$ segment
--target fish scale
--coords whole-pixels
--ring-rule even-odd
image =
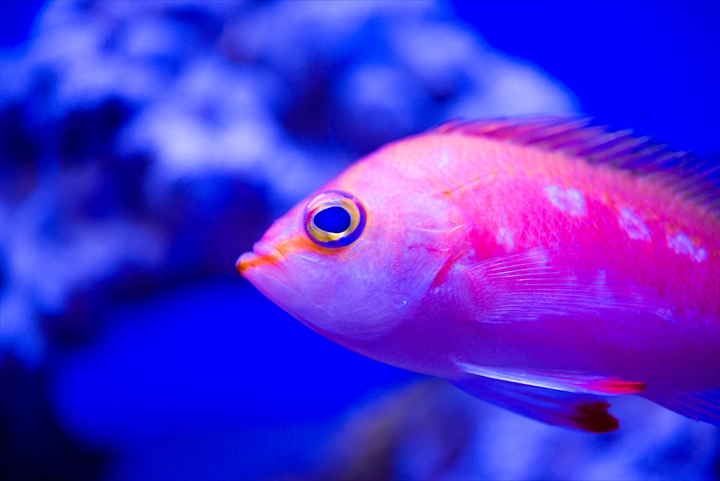
[[[720,420],[720,208],[714,170],[684,154],[632,137],[630,131],[610,132],[577,119],[524,119],[448,123],[424,134],[395,142],[359,161],[280,218],[253,249],[238,259],[237,267],[259,290],[312,329],[359,353],[396,366],[444,378],[476,396],[543,422],[593,432],[606,432],[619,427],[605,398],[636,393],[689,417],[718,424]],[[362,228],[329,248],[311,237],[305,206],[332,191],[361,204]]]
[[[604,235],[612,240],[602,243],[603,249],[610,249],[614,254],[609,260],[629,259],[642,253],[648,254],[646,245],[630,246],[634,241],[619,233],[618,209],[628,208],[640,216],[645,215],[651,233],[655,262],[667,267],[673,277],[679,277],[678,282],[687,281],[689,277],[717,279],[717,263],[697,263],[689,256],[678,255],[669,248],[666,236],[683,232],[691,239],[706,246],[707,256],[718,259],[717,224],[697,207],[654,185],[645,183],[642,178],[633,177],[627,172],[618,172],[605,166],[591,165],[579,159],[559,158],[545,159],[546,152],[532,152],[540,154],[538,159],[528,155],[526,163],[558,166],[570,166],[560,175],[550,169],[538,169],[527,176],[542,185],[554,182],[569,187],[574,185],[589,203],[597,204],[597,212],[571,220],[561,210],[549,208],[530,210],[537,215],[544,215],[543,222],[537,223],[546,227],[541,233],[551,237],[556,232],[570,232],[561,225],[569,220],[588,226],[590,236]],[[463,170],[471,169],[476,162],[472,155],[462,156],[469,148],[461,144],[453,150],[453,157],[459,165],[446,179],[445,191],[453,193],[452,198],[472,212],[471,216],[484,225],[492,224],[494,219],[482,219],[491,215],[496,219],[513,211],[520,216],[527,210],[522,206],[508,207],[502,213],[492,208],[493,202],[484,199],[503,199],[512,204],[515,200],[505,192],[509,188],[495,185],[489,192],[488,183],[498,184],[497,174],[482,182],[457,183],[465,177]],[[645,281],[656,277],[657,271],[641,269],[652,262],[635,262],[621,267],[627,272],[633,271]],[[530,247],[541,241],[534,236],[520,236],[518,246]],[[717,304],[706,303],[712,292],[693,302],[697,307],[717,308]],[[428,138],[422,140],[430,145],[416,147],[420,150],[433,150],[434,139]],[[504,170],[503,174],[510,176],[527,171],[522,168]],[[544,205],[537,194],[533,200],[527,198],[523,201],[531,205]],[[522,226],[528,223],[523,219],[507,219],[511,224]],[[528,188],[526,183],[518,182],[513,186],[517,192]],[[459,142],[477,142],[476,138],[460,137]],[[444,137],[440,139],[444,149],[448,149],[448,139]],[[692,302],[693,294],[701,291],[693,290],[686,293]],[[645,190],[638,199],[637,190]],[[621,255],[624,249],[633,255]],[[432,170],[429,174],[434,175],[439,170]],[[664,205],[664,212],[658,208]],[[716,308],[713,315],[719,315]]]

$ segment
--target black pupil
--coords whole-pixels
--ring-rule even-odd
[[[347,230],[351,223],[351,217],[347,210],[338,206],[334,206],[325,209],[314,215],[313,222],[318,229],[331,233],[341,233]]]

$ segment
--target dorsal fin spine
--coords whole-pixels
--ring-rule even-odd
[[[456,134],[475,137],[483,137],[531,147],[548,152],[559,152],[572,157],[582,158],[593,164],[609,164],[616,168],[628,171],[638,176],[646,177],[671,189],[679,196],[693,202],[714,216],[720,219],[720,186],[714,177],[719,166],[698,161],[686,152],[676,152],[668,150],[667,146],[651,143],[648,137],[634,138],[631,130],[611,132],[605,127],[589,126],[590,119],[542,117],[544,118],[508,120],[499,119],[469,122],[453,121],[440,125],[429,132],[436,134]]]
[[[610,163],[628,157],[631,152],[642,145],[647,143],[647,138],[638,138],[628,137],[628,138],[619,143],[612,148],[604,152],[605,161]]]

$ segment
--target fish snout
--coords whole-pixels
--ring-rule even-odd
[[[284,257],[278,249],[270,246],[256,244],[253,248],[253,251],[244,253],[236,260],[236,270],[242,275],[250,269],[258,266],[270,264],[274,265],[275,264]]]
[[[253,265],[257,263],[257,256],[252,252],[246,252],[241,254],[237,260],[235,266],[237,270],[241,275],[248,269]]]

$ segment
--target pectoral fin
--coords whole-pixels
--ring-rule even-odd
[[[645,383],[627,381],[614,377],[608,377],[571,371],[529,370],[477,366],[472,364],[457,361],[458,368],[470,376],[463,379],[452,381],[456,386],[477,397],[523,415],[553,425],[557,425],[594,433],[602,433],[616,430],[619,426],[618,420],[608,413],[609,403],[605,402],[601,397],[642,393],[645,389]]]
[[[615,396],[642,393],[645,389],[645,383],[628,381],[615,377],[602,376],[573,371],[533,370],[526,370],[503,368],[492,368],[474,365],[462,362],[455,362],[462,371],[474,375],[501,381],[511,382],[519,384],[572,393],[581,393],[599,396]]]
[[[549,424],[595,433],[605,433],[619,429],[619,421],[607,411],[610,405],[599,397],[587,394],[569,392],[517,383],[480,376],[476,376],[465,379],[451,381],[456,386],[472,395],[527,417]]]

